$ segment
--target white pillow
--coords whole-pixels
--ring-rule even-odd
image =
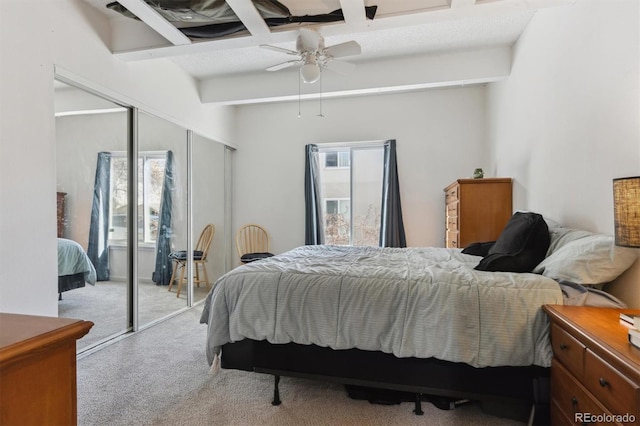
[[[550,226],[549,230],[550,238],[550,243],[549,247],[547,251],[547,257],[549,256],[559,248],[573,241],[589,236],[598,235],[591,232],[576,229],[560,227],[556,227],[552,228]]]
[[[598,234],[567,228],[557,228],[550,231],[551,243],[546,258],[532,271],[556,280],[563,280],[584,285],[602,284],[612,281],[630,267],[637,258],[637,250],[615,246],[613,236]]]

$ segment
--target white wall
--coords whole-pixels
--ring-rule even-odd
[[[310,143],[345,142],[396,139],[403,214],[408,246],[444,246],[444,187],[457,178],[471,176],[475,167],[488,167],[484,145],[485,141],[484,87],[467,87],[400,94],[343,99],[323,100],[324,118],[318,117],[319,101],[304,102],[298,119],[298,103],[269,104],[239,107],[237,118],[237,140],[238,150],[235,154],[234,176],[235,196],[233,229],[250,222],[265,225],[272,237],[272,251],[279,253],[304,244],[304,145]]]
[[[2,0],[0,4],[0,94],[0,311],[57,316],[56,181],[53,80],[55,67],[109,91],[108,95],[123,94],[135,104],[213,139],[225,142],[233,140],[232,129],[229,125],[233,117],[233,110],[200,105],[196,83],[171,62],[163,60],[135,63],[124,63],[113,57],[107,47],[111,36],[105,18],[83,1],[74,0],[38,1]],[[25,32],[25,22],[30,29]]]
[[[488,91],[488,140],[495,152],[492,167],[500,174],[514,177],[514,209],[538,211],[568,226],[609,234],[613,234],[612,178],[640,175],[639,40],[639,3],[635,0],[582,0],[570,6],[538,11],[515,47],[511,76],[508,80],[490,85]],[[640,261],[636,264],[622,281],[611,287],[611,291],[636,308],[640,308]]]

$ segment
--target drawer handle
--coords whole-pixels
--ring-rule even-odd
[[[568,345],[564,343],[561,343],[559,346],[560,350],[564,350],[568,349]]]
[[[609,385],[609,382],[605,379],[601,377],[600,379],[599,377],[599,383],[601,387],[605,387]]]

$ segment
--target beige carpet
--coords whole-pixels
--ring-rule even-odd
[[[121,281],[99,281],[94,285],[87,286],[62,293],[62,300],[58,301],[59,316],[66,318],[77,318],[94,322],[94,326],[87,335],[78,341],[78,349],[84,349],[107,338],[123,332],[127,327],[127,290],[126,283]],[[170,293],[167,286],[158,286],[152,283],[142,281],[139,285],[138,302],[140,327],[186,307],[186,289],[182,289],[180,297],[176,297],[176,285]],[[194,302],[204,299],[208,291],[206,285],[199,287],[194,287]]]
[[[440,410],[427,402],[423,403],[424,417],[412,414],[413,403],[388,406],[377,405],[350,399],[342,386],[301,379],[282,378],[280,385],[282,405],[275,407],[270,404],[273,390],[273,376],[223,369],[216,375],[211,374],[204,354],[206,326],[198,323],[202,307],[197,307],[78,360],[78,425],[239,425],[468,425],[518,425],[522,423],[485,414],[474,402],[449,411]]]

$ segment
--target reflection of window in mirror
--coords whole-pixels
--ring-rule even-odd
[[[155,244],[157,236],[160,207],[165,171],[166,152],[140,152],[138,156],[138,198],[139,202],[138,211],[138,239],[141,244]],[[109,237],[110,242],[126,242],[127,230],[127,157],[125,152],[111,152],[111,159],[110,188]]]

